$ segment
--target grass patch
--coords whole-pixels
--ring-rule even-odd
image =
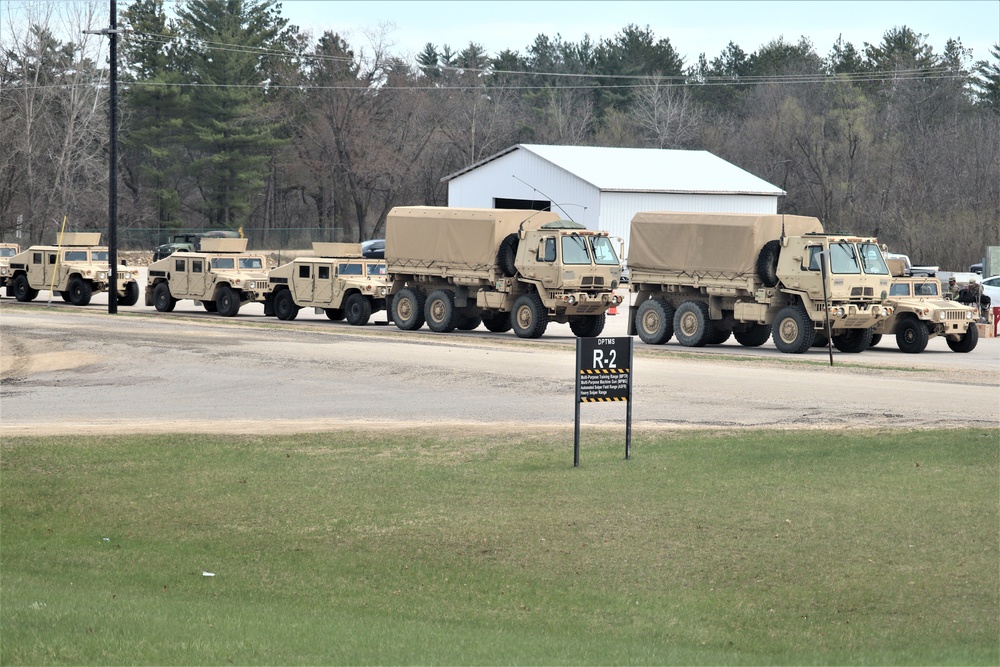
[[[3,439],[0,496],[2,591],[0,661],[4,664],[929,664],[997,664],[1000,602],[1000,430],[905,432],[704,432],[635,437],[633,461],[623,461],[621,437],[585,436],[582,468],[572,468],[572,440],[484,436],[430,438],[406,434],[345,433],[278,437],[131,436],[108,439]]]

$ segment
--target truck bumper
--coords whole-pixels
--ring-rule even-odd
[[[576,315],[599,314],[623,302],[623,298],[611,292],[595,294],[584,292],[574,292],[552,295],[557,310],[564,310],[567,314]]]

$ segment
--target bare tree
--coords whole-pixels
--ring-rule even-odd
[[[669,80],[658,75],[644,79],[643,84],[634,93],[629,111],[633,121],[652,145],[657,148],[682,148],[691,145],[698,133],[702,120],[702,114],[698,107],[693,103],[687,86],[670,85]]]

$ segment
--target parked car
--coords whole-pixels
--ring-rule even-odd
[[[990,298],[993,305],[1000,305],[1000,275],[986,278],[981,281],[983,289],[983,293]]]
[[[980,263],[976,263],[969,266],[969,272],[976,273],[981,275],[983,270],[983,265],[980,261]]]
[[[364,258],[373,259],[384,259],[385,245],[385,239],[373,239],[371,240],[362,242],[362,254]]]

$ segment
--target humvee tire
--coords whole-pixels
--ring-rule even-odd
[[[647,344],[658,345],[668,342],[674,336],[674,318],[675,312],[673,306],[665,299],[647,299],[639,307],[636,314],[635,328],[641,340]]]
[[[518,337],[525,338],[539,338],[544,334],[548,323],[548,313],[537,293],[532,292],[522,295],[515,300],[510,318],[513,330]]]
[[[13,293],[17,301],[22,302],[29,302],[38,296],[38,290],[31,288],[26,276],[20,273],[14,280],[13,287]]]
[[[811,347],[816,348],[826,348],[830,342],[828,338],[825,333],[817,333],[811,346]]]
[[[399,291],[392,302],[393,320],[400,330],[418,330],[424,323],[424,311],[425,295],[417,289],[408,287]]]
[[[781,308],[777,314],[772,325],[772,338],[777,349],[783,353],[802,354],[811,347],[816,335],[815,327],[802,304],[798,303]]]
[[[362,326],[367,324],[371,316],[371,303],[368,298],[359,293],[353,293],[348,298],[344,310],[348,323],[355,326]]]
[[[482,317],[482,322],[487,330],[496,333],[504,333],[511,330],[512,326],[510,313],[484,311]]]
[[[767,287],[772,287],[776,286],[778,281],[777,274],[777,268],[780,250],[780,240],[773,240],[766,243],[762,248],[758,256],[756,267],[757,278]]]
[[[167,282],[161,282],[156,285],[153,295],[154,305],[155,309],[160,312],[172,312],[178,301],[171,296]]]
[[[238,293],[233,289],[222,285],[217,292],[217,297],[215,301],[217,309],[219,315],[226,317],[235,317],[238,313],[240,309],[240,301]]]
[[[459,314],[456,310],[454,300],[454,292],[450,290],[435,290],[428,295],[424,307],[424,317],[428,326],[433,332],[446,333],[453,331],[456,327]]]
[[[212,313],[217,313],[217,304],[213,301],[202,301],[202,305],[207,312]]]
[[[734,331],[733,334],[738,343],[742,346],[747,347],[758,347],[764,344],[771,337],[772,331],[771,326],[765,324],[753,323],[750,328],[744,331]]]
[[[138,302],[140,294],[138,283],[134,281],[126,284],[124,296],[118,299],[119,303],[125,306],[134,306]]]
[[[976,324],[970,324],[965,335],[959,341],[954,341],[950,338],[946,338],[948,346],[952,351],[959,353],[967,353],[972,351],[977,345],[979,337],[978,330]]]
[[[70,295],[68,291],[58,291],[57,293],[64,302],[68,303],[72,302],[70,300]]]
[[[833,336],[833,345],[840,351],[846,353],[861,353],[870,347],[873,333],[873,329],[869,328],[863,329],[848,329],[844,333]]]
[[[294,320],[299,312],[299,308],[294,302],[293,298],[289,289],[281,289],[274,298],[274,309],[275,315],[279,320],[288,321]]]
[[[882,338],[882,334],[873,334],[871,342],[869,346],[870,347],[874,347],[879,344]]]
[[[713,338],[715,327],[710,318],[708,304],[700,301],[684,301],[676,310],[674,317],[674,332],[677,339],[681,344],[690,347],[700,347],[705,345]]]
[[[899,322],[896,332],[896,338],[897,344],[900,350],[906,353],[915,354],[922,352],[927,346],[929,339],[929,332],[926,325],[910,313]]]
[[[68,290],[70,297],[70,301],[73,305],[80,306],[85,306],[89,304],[91,300],[93,291],[92,285],[88,282],[77,276],[72,279],[68,286]]]
[[[499,266],[506,277],[512,277],[516,275],[517,271],[515,263],[516,254],[518,246],[518,235],[513,233],[505,237],[501,243],[498,251],[497,260]]]
[[[459,321],[456,327],[458,330],[467,331],[471,331],[476,329],[483,323],[483,319],[479,316],[459,315]]]
[[[342,309],[331,308],[327,308],[323,310],[330,321],[342,321],[344,318],[344,314]]]
[[[569,321],[571,331],[578,337],[598,337],[604,329],[606,322],[606,314],[603,313],[599,315],[587,315],[577,316]]]

